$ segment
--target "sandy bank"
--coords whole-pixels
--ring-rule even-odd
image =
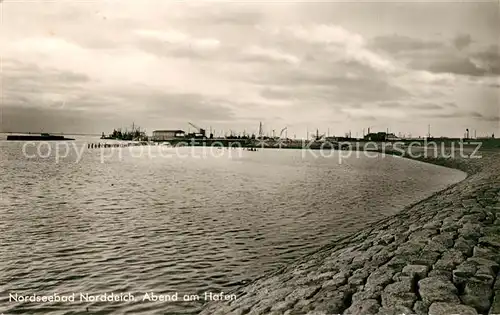
[[[482,152],[483,159],[466,159],[462,158],[446,159],[420,158],[425,161],[466,171],[470,175],[467,179],[405,209],[393,217],[385,218],[368,228],[338,240],[284,268],[260,278],[234,292],[239,299],[229,303],[211,303],[206,306],[201,314],[410,314],[500,314],[500,152]]]

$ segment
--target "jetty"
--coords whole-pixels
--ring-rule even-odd
[[[131,147],[144,146],[148,146],[152,144],[150,143],[145,141],[143,142],[136,142],[120,143],[122,142],[114,143],[88,143],[87,146],[88,149],[95,149],[116,148],[122,148]]]
[[[500,314],[500,151],[481,151],[482,159],[433,157],[420,159],[426,162],[459,169],[466,172],[468,176],[465,180],[404,209],[397,214],[368,225],[363,230],[334,240],[328,245],[298,260],[294,263],[263,276],[227,294],[236,294],[237,300],[229,302],[210,302],[200,314],[283,314],[287,315],[300,314],[320,315],[335,314],[384,314],[418,314],[451,315]]]

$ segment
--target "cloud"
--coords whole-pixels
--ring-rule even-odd
[[[3,78],[16,79],[22,79],[27,76],[50,81],[54,80],[71,83],[74,82],[86,82],[90,81],[90,77],[84,74],[70,71],[63,71],[53,68],[44,68],[38,65],[31,63],[27,63],[14,59],[6,58],[2,60],[2,71]]]
[[[269,48],[264,48],[257,46],[253,46],[242,52],[243,60],[246,61],[268,62],[270,61],[274,62],[276,61],[280,62],[284,62],[292,64],[297,64],[301,61],[298,57],[291,54],[281,52],[277,50]]]
[[[203,2],[186,2],[182,3],[177,3],[177,6],[181,5],[186,10],[179,10],[178,6],[175,14],[171,18],[185,22],[201,25],[221,25],[225,27],[244,26],[253,26],[261,22],[265,19],[264,9],[251,3],[247,3],[243,6],[236,3],[221,3],[223,10],[218,4]]]
[[[105,126],[111,123],[117,117],[109,116],[102,116],[96,113],[88,112],[84,115],[79,111],[66,108],[42,108],[33,106],[9,105],[3,104],[2,111],[3,118],[1,126],[4,132],[50,132],[54,133],[70,131],[76,133],[80,133],[93,132],[98,133],[105,130]],[[90,126],[99,125],[95,129]]]
[[[310,55],[311,59],[317,59],[319,55],[327,54],[330,58],[342,62],[356,62],[382,72],[391,72],[395,70],[395,66],[392,61],[370,50],[364,38],[360,34],[349,31],[341,26],[330,24],[311,24],[307,25],[294,25],[268,30],[261,27],[260,29],[272,35],[285,43],[299,46],[297,49],[301,49],[300,46],[306,46],[312,47]],[[298,39],[303,44],[297,44]]]
[[[346,102],[354,105],[360,103],[401,99],[409,95],[408,91],[400,87],[391,84],[385,75],[370,71],[370,68],[348,63],[336,63],[330,67],[321,67],[321,63],[314,62],[303,62],[300,67],[287,68],[275,73],[270,73],[255,78],[250,81],[263,87],[263,96],[274,99],[281,96],[288,99],[292,96],[310,104],[311,100],[325,102],[332,106]]]
[[[27,51],[38,53],[43,55],[47,55],[56,52],[60,54],[78,54],[82,51],[80,46],[70,41],[61,38],[45,37],[33,37],[20,40],[14,43],[13,43],[12,47],[14,50]]]
[[[399,35],[379,36],[370,41],[370,47],[377,51],[383,51],[394,56],[394,58],[401,61],[412,69],[425,71],[437,74],[452,74],[468,76],[481,76],[500,75],[500,57],[498,46],[491,46],[487,48],[471,48],[473,41],[470,34],[462,34],[455,37],[451,42],[453,46],[448,46],[445,42],[434,40],[425,40]]]
[[[6,98],[3,108],[3,130],[8,131],[30,131],[34,132],[42,130],[54,132],[69,130],[76,132],[84,132],[86,128],[98,133],[130,123],[140,117],[139,125],[144,126],[152,126],[156,128],[181,127],[187,125],[188,120],[203,124],[234,121],[235,117],[231,108],[219,104],[219,100],[210,100],[201,95],[167,93],[146,89],[131,91],[107,91],[114,97],[106,98],[99,96],[79,97],[67,102],[66,106],[60,107],[54,106],[40,107],[40,102],[34,102],[31,98],[27,103],[17,104]],[[147,107],[138,105],[147,103]]]
[[[424,103],[416,101],[407,102],[409,101],[406,101],[402,102],[387,102],[379,103],[376,105],[380,108],[391,109],[401,109],[407,111],[437,111],[441,110],[445,107],[444,106],[432,103]]]
[[[389,102],[387,103],[380,103],[376,105],[381,108],[386,108],[391,109],[404,107],[405,106],[399,103],[393,102]]]
[[[407,114],[404,111],[392,109],[382,109],[375,111],[369,108],[342,108],[340,111],[343,113],[347,114],[350,119],[374,120],[381,119],[400,119],[406,117]]]
[[[447,51],[440,51],[433,54],[418,55],[416,54],[410,58],[409,66],[415,69],[424,70],[435,73],[448,73],[469,76],[483,76],[500,75],[500,61],[498,52],[490,50],[485,50],[471,53],[459,54]]]
[[[36,113],[41,110],[59,111],[57,115],[74,119],[83,113],[95,115],[99,120],[99,115],[115,117],[128,116],[130,120],[135,115],[146,117],[152,121],[164,119],[169,120],[185,120],[189,119],[209,121],[226,121],[234,118],[233,109],[219,104],[225,101],[212,96],[156,89],[146,86],[132,86],[127,89],[115,87],[99,85],[84,74],[43,67],[25,63],[12,59],[6,59],[3,63],[2,79],[3,83],[3,106],[11,108],[4,112],[4,118],[17,122],[18,126],[29,127]]]
[[[397,78],[405,78],[417,83],[431,84],[434,86],[439,85],[446,86],[450,86],[456,84],[456,78],[453,74],[449,73],[436,73],[426,70],[419,70],[415,71],[408,71],[404,74],[401,75]]]
[[[436,74],[450,74],[466,76],[483,76],[500,75],[500,54],[497,46],[491,46],[487,48],[475,48],[469,47],[473,41],[469,35],[460,35],[453,40],[454,47],[448,46],[436,41],[425,41],[403,36],[389,36],[375,38],[372,45],[375,49],[381,49],[393,55],[395,59],[399,60],[409,68]],[[423,73],[418,75],[423,78]],[[465,50],[468,46],[469,50]]]
[[[190,57],[201,56],[205,53],[213,53],[220,49],[221,43],[218,39],[212,38],[197,38],[176,30],[135,30],[134,33],[142,40],[145,47],[149,47],[148,51],[160,55],[168,55],[186,58]]]
[[[477,67],[484,70],[486,74],[495,75],[500,75],[500,45],[492,45],[486,49],[472,53],[470,59],[473,64]]]
[[[64,71],[53,68],[44,68],[33,64],[25,63],[12,59],[5,59],[2,63],[2,78],[3,84],[2,88],[3,102],[7,104],[27,105],[32,107],[37,106],[41,108],[61,107],[64,106],[65,101],[86,93],[85,88],[92,83],[90,78],[87,75],[70,71]]]
[[[411,66],[417,69],[421,69],[436,73],[452,73],[462,75],[481,76],[486,74],[488,72],[484,69],[478,67],[478,65],[471,61],[471,59],[465,56],[449,56],[446,58],[444,57],[441,59],[430,60],[420,59],[412,61]]]
[[[120,92],[116,91],[115,94],[119,95],[122,102],[126,102],[132,112],[137,112],[145,114],[154,119],[186,120],[191,119],[197,121],[225,121],[233,119],[234,115],[231,108],[221,105],[224,101],[223,100],[215,99],[200,94],[186,93],[178,93],[145,88],[139,90]],[[147,107],[138,107],[134,108],[139,102],[146,103]]]
[[[308,27],[302,26],[297,26],[289,27],[288,30],[294,36],[302,41],[306,41],[323,44],[344,46],[351,47],[359,47],[364,46],[365,42],[364,38],[360,35],[349,31],[340,26],[334,25],[315,24]]]
[[[269,87],[265,87],[260,93],[260,95],[264,98],[273,100],[277,100],[290,99],[295,97],[295,94],[293,90],[285,88],[277,88],[275,87],[271,88]]]
[[[483,120],[490,122],[500,122],[500,116],[488,116],[487,117],[483,117],[482,116]]]
[[[460,35],[459,35],[453,39],[453,45],[459,50],[461,50],[468,47],[472,42],[472,39],[470,35],[468,34],[462,34]]]
[[[384,36],[378,36],[371,40],[370,47],[379,50],[385,51],[391,53],[397,53],[406,51],[427,50],[432,50],[444,47],[443,42],[437,41],[417,39],[408,36],[398,35],[386,35]]]
[[[441,113],[423,114],[422,117],[435,118],[455,119],[460,118],[469,118],[476,119],[484,121],[491,121],[489,116],[484,115],[476,111],[466,110],[454,110],[456,111]]]
[[[155,40],[158,40],[165,43],[172,44],[188,46],[192,46],[197,49],[208,50],[218,49],[220,45],[220,41],[216,39],[212,38],[195,38],[181,32],[173,30],[160,31],[156,30],[138,30],[134,33],[138,35],[138,36]]]
[[[439,105],[430,103],[426,103],[422,104],[419,104],[414,106],[413,108],[419,110],[425,110],[430,111],[439,110],[443,109],[443,107]]]

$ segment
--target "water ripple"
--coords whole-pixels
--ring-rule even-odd
[[[86,314],[87,307],[91,314],[195,314],[204,301],[170,303],[160,302],[109,303],[105,302],[36,304],[9,302],[6,297],[13,292],[28,294],[129,292],[140,298],[145,292],[191,294],[226,291],[243,284],[265,272],[273,270],[326,243],[332,238],[361,228],[370,222],[394,213],[410,202],[414,202],[463,178],[463,173],[421,163],[388,157],[384,159],[352,158],[339,165],[336,158],[302,158],[300,151],[284,151],[242,152],[242,158],[173,159],[123,158],[100,163],[99,151],[86,151],[81,162],[77,164],[69,159],[57,164],[51,159],[27,160],[21,156],[19,145],[0,141],[0,148],[7,158],[0,160],[0,176],[7,179],[0,183],[0,313],[13,314]]]

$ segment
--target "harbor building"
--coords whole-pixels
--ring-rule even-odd
[[[364,140],[367,141],[397,141],[402,140],[394,134],[393,133],[379,132],[377,133],[370,133],[364,136]]]
[[[163,141],[177,139],[184,138],[186,134],[183,130],[155,130],[157,131],[153,131],[152,141]]]

